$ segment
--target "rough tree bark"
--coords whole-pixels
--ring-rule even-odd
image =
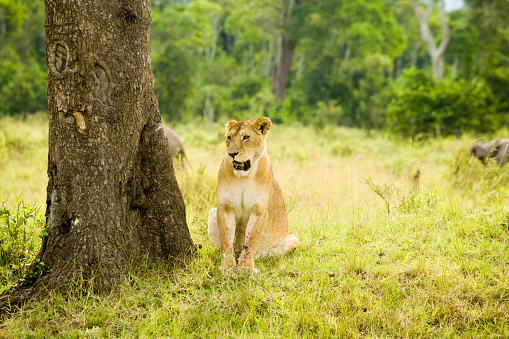
[[[428,20],[432,12],[436,0],[430,0],[426,12],[424,12],[416,0],[409,0],[414,10],[419,21],[421,37],[427,46],[431,61],[432,69],[432,73],[435,78],[442,81],[443,75],[443,55],[446,49],[450,39],[450,34],[445,15],[445,7],[444,0],[438,0],[439,17],[440,17],[442,39],[440,43],[437,47],[432,33],[429,26]]]
[[[86,1],[72,0],[46,0],[46,34],[48,70],[49,142],[47,201],[47,233],[37,258],[51,270],[32,284],[11,294],[3,295],[0,302],[9,299],[11,304],[27,299],[45,288],[64,288],[77,273],[86,278],[94,277],[94,290],[100,293],[108,292],[113,285],[123,282],[127,266],[131,260],[146,256],[153,259],[165,259],[174,258],[194,248],[186,223],[184,201],[175,178],[169,146],[160,124],[160,116],[154,92],[148,49],[151,16],[149,0]]]

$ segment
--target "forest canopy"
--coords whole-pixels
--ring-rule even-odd
[[[206,122],[227,118],[240,119],[267,116],[277,123],[299,122],[318,126],[339,125],[372,129],[389,129],[403,135],[457,135],[467,131],[486,132],[508,125],[509,95],[509,2],[504,0],[467,0],[461,9],[441,13],[441,1],[423,2],[408,0],[222,0],[199,0],[191,1],[153,0],[150,52],[160,113],[169,121],[202,119]],[[44,30],[44,3],[37,0],[0,0],[0,115],[24,115],[47,110],[47,73]],[[445,48],[442,55],[443,76],[436,78],[430,56],[430,44],[438,46],[444,41]],[[432,40],[425,42],[415,6],[428,16],[426,20]]]

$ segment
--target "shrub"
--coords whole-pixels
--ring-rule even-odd
[[[31,261],[35,258],[36,251],[39,249],[42,237],[47,234],[45,230],[45,221],[39,213],[41,208],[36,205],[31,206],[20,200],[15,209],[10,209],[4,205],[0,206],[0,283],[5,284],[8,282],[14,282],[25,276]]]
[[[433,78],[425,71],[410,69],[402,74],[396,81],[393,87],[393,97],[387,108],[388,125],[390,129],[402,135],[414,137],[418,135],[436,136],[461,135],[464,131],[489,132],[498,129],[497,104],[492,92],[482,79],[474,79],[470,81],[462,79],[455,81],[448,80],[438,81]]]
[[[47,75],[45,70],[34,59],[24,63],[18,60],[20,58],[12,51],[7,57],[0,55],[0,103],[0,115],[12,115],[32,113],[43,110],[47,110],[47,98],[46,94],[47,82]]]

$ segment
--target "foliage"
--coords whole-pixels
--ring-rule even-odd
[[[393,131],[414,137],[419,135],[430,136],[437,136],[460,135],[465,131],[488,132],[495,131],[500,125],[497,109],[497,103],[490,89],[483,80],[477,79],[438,82],[424,71],[411,69],[404,72],[393,87],[394,96],[387,110],[389,125]]]
[[[40,213],[40,207],[36,205],[30,205],[21,200],[17,203],[15,208],[9,208],[4,204],[0,206],[0,280],[1,284],[12,283],[22,279],[26,280],[26,275],[31,263],[34,259],[36,252],[40,246],[42,237],[47,234],[44,228],[45,222]]]
[[[15,115],[20,114],[24,115],[47,109],[46,91],[47,83],[45,52],[44,23],[44,2],[32,0],[23,2],[6,0],[0,0],[0,44],[0,103],[0,115]]]
[[[475,54],[475,73],[483,77],[492,89],[495,96],[500,103],[500,111],[504,113],[505,124],[508,125],[507,116],[509,109],[509,33],[507,23],[509,19],[509,1],[496,0],[491,2],[472,0],[467,0],[466,3],[470,6],[466,18],[469,24],[477,28],[479,32],[478,37],[481,46]]]
[[[41,69],[39,64],[31,60],[26,63],[18,61],[18,56],[12,51],[8,51],[8,57],[0,61],[0,83],[2,84],[0,88],[0,102],[2,102],[1,108],[2,112],[14,115],[20,113],[24,115],[46,109],[47,104],[45,104],[46,96],[47,79],[45,71]]]
[[[388,128],[405,134],[422,133],[457,134],[460,128],[480,131],[489,129],[488,123],[509,125],[509,36],[506,23],[509,19],[509,3],[503,0],[485,1],[467,0],[464,8],[446,14],[452,38],[445,54],[445,81],[437,87],[446,91],[449,99],[476,95],[476,102],[450,106],[443,109],[420,112],[421,119],[431,121],[408,132],[407,120],[399,128],[392,126],[399,121],[387,117],[387,110],[395,110],[392,91],[405,82],[410,68],[429,74],[430,63],[414,12],[407,0],[327,0],[323,1],[211,0],[176,1],[172,0],[153,0],[150,51],[155,82],[155,90],[162,116],[171,121],[193,121],[198,117],[209,123],[225,117],[240,119],[263,115],[284,123],[297,121],[318,126],[337,125],[377,129]],[[0,115],[29,114],[46,109],[46,74],[43,2],[34,0],[22,1],[0,0]],[[289,41],[292,55],[286,98],[277,101],[270,90],[281,37]],[[477,113],[486,108],[486,117],[498,113],[500,119],[480,125]],[[440,30],[438,13],[433,12],[430,19],[431,31]],[[435,106],[441,103],[438,91],[431,91]],[[426,78],[413,78],[427,87]],[[440,116],[424,116],[433,112]],[[412,108],[406,115],[413,116]],[[481,84],[479,89],[472,83]]]
[[[181,119],[185,112],[186,100],[192,94],[193,84],[193,75],[196,71],[194,50],[200,51],[203,47],[203,42],[200,35],[201,29],[200,22],[184,5],[165,6],[159,11],[154,8],[153,23],[151,31],[152,36],[150,48],[155,84],[155,90],[161,113],[166,116],[176,120]]]

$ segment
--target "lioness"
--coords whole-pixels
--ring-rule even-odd
[[[212,209],[209,213],[208,228],[209,237],[213,245],[221,249],[221,267],[225,268],[236,266],[235,251],[240,252],[238,267],[243,268],[250,268],[257,271],[254,266],[254,258],[275,255],[281,255],[293,251],[298,245],[298,239],[292,234],[288,232],[288,221],[281,188],[275,179],[266,149],[265,137],[272,124],[268,118],[262,117],[253,121],[229,121],[226,126],[226,139],[227,151],[218,173],[217,190],[218,207]]]

